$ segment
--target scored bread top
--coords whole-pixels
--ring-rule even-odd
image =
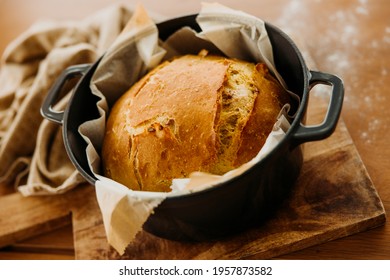
[[[150,72],[139,81],[115,103],[108,118],[102,153],[104,175],[113,179],[135,190],[156,191],[168,191],[173,178],[184,178],[194,171],[201,171],[222,174],[238,166],[254,157],[263,145],[284,103],[288,101],[287,94],[279,84],[269,73],[264,64],[256,64],[215,56],[205,56],[187,55],[162,64]]]

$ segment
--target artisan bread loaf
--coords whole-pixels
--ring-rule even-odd
[[[108,117],[102,151],[102,159],[104,175],[135,190],[168,192],[173,178],[185,178],[195,171],[209,172],[215,174],[222,174],[252,159],[259,152],[271,130],[283,105],[289,102],[289,95],[271,74],[265,64],[256,64],[217,56],[185,55],[168,62],[164,62],[146,75],[129,89],[114,105]]]

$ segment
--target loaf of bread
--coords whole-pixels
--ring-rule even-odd
[[[289,102],[289,95],[271,74],[264,63],[256,64],[217,56],[185,55],[168,62],[164,62],[146,75],[129,89],[114,105],[108,117],[102,151],[102,159],[104,175],[135,190],[168,192],[173,178],[187,178],[191,172],[200,171],[221,175],[252,159],[259,152],[271,130],[283,105]]]

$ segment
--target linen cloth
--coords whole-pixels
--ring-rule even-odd
[[[32,26],[12,42],[3,53],[0,63],[0,181],[16,187],[23,195],[58,194],[71,189],[85,181],[75,169],[67,156],[63,142],[61,126],[44,119],[40,113],[40,107],[49,90],[62,71],[68,67],[77,64],[92,63],[105,52],[122,30],[132,15],[133,9],[124,5],[113,5],[84,19],[76,21],[40,21]],[[67,104],[71,91],[69,86],[69,90],[57,103],[54,108],[58,110],[63,110]]]

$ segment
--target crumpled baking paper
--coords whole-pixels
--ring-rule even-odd
[[[164,42],[159,42],[157,26],[148,16],[142,7],[138,7],[129,23],[104,56],[91,80],[92,93],[102,98],[97,104],[101,114],[101,118],[83,123],[78,129],[88,143],[87,154],[90,165],[97,178],[96,187],[97,198],[102,214],[108,241],[120,254],[124,253],[126,248],[134,238],[155,208],[167,197],[176,196],[209,188],[243,172],[261,159],[281,141],[290,124],[282,114],[262,149],[254,159],[240,167],[221,176],[198,172],[193,173],[189,178],[173,180],[171,192],[167,193],[134,191],[114,181],[99,174],[100,158],[98,153],[101,149],[104,133],[106,116],[108,109],[120,95],[127,91],[130,86],[163,60],[179,54],[196,54],[203,49],[219,52],[227,56],[252,61],[264,61],[284,86],[283,80],[276,71],[273,60],[272,47],[269,41],[263,21],[255,17],[242,12],[234,10],[216,3],[203,3],[197,21],[203,32],[197,33],[187,27],[178,31]]]

